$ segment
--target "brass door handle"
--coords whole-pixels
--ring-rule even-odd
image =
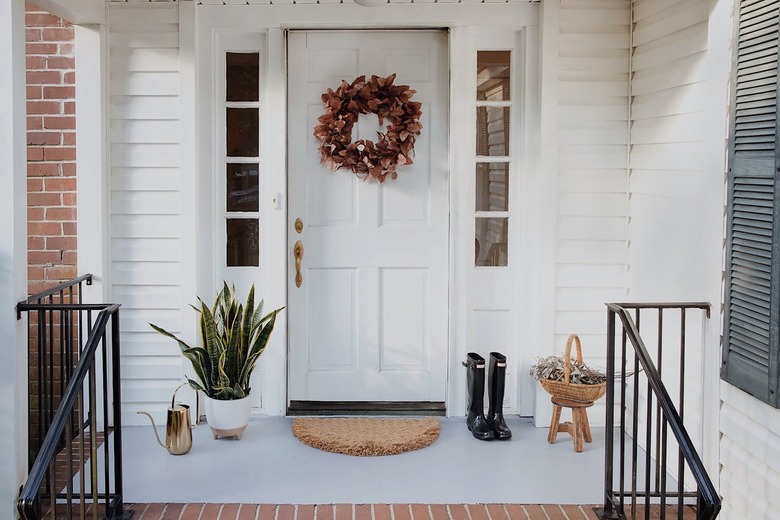
[[[304,248],[302,243],[299,239],[294,245],[293,252],[295,263],[296,275],[295,279],[296,287],[300,288],[302,284],[303,279],[301,273],[301,264],[304,252]]]

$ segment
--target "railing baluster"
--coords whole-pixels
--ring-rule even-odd
[[[720,511],[720,500],[683,424],[685,408],[686,332],[686,309],[702,309],[709,319],[709,303],[670,303],[640,304],[608,304],[607,358],[607,394],[608,398],[607,411],[612,414],[606,425],[614,430],[615,406],[621,406],[620,424],[618,431],[621,436],[621,461],[616,463],[613,455],[605,455],[605,464],[620,464],[619,482],[614,481],[614,472],[605,468],[605,506],[599,513],[601,519],[635,519],[640,511],[646,519],[653,518],[666,519],[676,503],[678,520],[685,519],[689,499],[696,497],[696,520],[714,520]],[[679,356],[680,372],[677,376],[680,385],[677,404],[672,400],[663,382],[665,309],[678,309],[681,313]],[[657,344],[653,357],[649,354],[640,334],[641,309],[652,309],[658,312],[656,330]],[[633,377],[632,422],[628,427],[625,419],[627,383],[625,379],[628,356],[626,345],[629,340],[632,346],[634,372],[628,376]],[[620,378],[615,378],[615,340],[617,317],[620,318],[623,340]],[[629,484],[625,474],[625,443],[631,441],[631,504],[626,503],[625,485]],[[670,429],[677,446],[678,459],[675,476],[670,472],[669,435]],[[685,492],[685,473],[688,469],[694,474],[695,492]],[[644,450],[644,487],[638,480],[639,449]],[[613,389],[617,381],[621,384],[620,399]],[[640,414],[643,418],[644,436],[639,427]],[[646,386],[639,383],[640,376],[646,378]],[[640,388],[648,394],[640,400]],[[630,429],[631,440],[624,438]],[[669,478],[676,482],[670,486]],[[624,514],[628,508],[631,514]]]

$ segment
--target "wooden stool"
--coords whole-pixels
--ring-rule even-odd
[[[575,452],[583,452],[583,439],[587,442],[592,442],[592,439],[586,409],[594,404],[591,402],[583,402],[564,399],[562,398],[552,397],[553,408],[553,412],[548,439],[548,443],[555,443],[559,431],[568,432],[573,439]],[[560,423],[561,410],[563,406],[572,409],[572,422],[568,422]]]

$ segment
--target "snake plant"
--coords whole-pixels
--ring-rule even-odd
[[[194,347],[162,328],[150,323],[153,329],[177,342],[183,356],[190,360],[198,380],[187,377],[190,386],[205,393],[210,398],[220,400],[231,400],[245,398],[250,392],[250,377],[260,355],[264,352],[275,323],[276,317],[282,308],[277,309],[266,315],[262,316],[263,304],[262,299],[255,307],[254,294],[254,285],[250,288],[246,303],[242,305],[237,300],[234,287],[229,287],[225,282],[211,308],[198,297],[199,307],[192,306],[199,314],[200,345]]]

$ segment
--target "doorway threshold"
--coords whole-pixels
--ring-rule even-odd
[[[290,402],[287,413],[290,416],[333,416],[337,415],[386,416],[444,416],[446,412],[445,402],[395,401],[305,401],[298,400]]]

